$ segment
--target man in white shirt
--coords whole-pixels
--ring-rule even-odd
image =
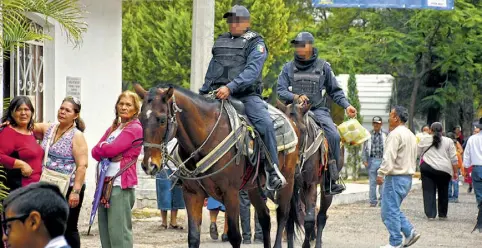
[[[464,152],[464,157],[463,162],[465,168],[468,168],[473,165],[471,174],[472,178],[472,184],[478,205],[479,213],[478,211],[477,223],[473,230],[479,229],[477,230],[482,234],[482,134],[480,132],[471,136],[466,143],[466,146]],[[476,128],[482,129],[482,118],[480,118]]]
[[[420,238],[420,234],[416,232],[413,226],[405,216],[400,208],[402,202],[409,192],[412,184],[412,176],[415,172],[416,164],[416,156],[417,148],[415,135],[404,125],[408,119],[408,112],[406,108],[399,106],[392,107],[389,117],[389,124],[390,132],[386,140],[382,163],[378,171],[377,183],[381,185],[383,184],[381,212],[382,220],[390,233],[389,244],[380,248],[398,248],[411,246]],[[402,232],[405,237],[405,242],[403,242]]]
[[[41,182],[31,184],[13,191],[9,195],[3,202],[5,211],[2,220],[2,225],[4,233],[3,237],[3,241],[8,243],[8,247],[15,248],[70,248],[63,235],[65,231],[69,208],[68,204],[58,187],[48,183]]]

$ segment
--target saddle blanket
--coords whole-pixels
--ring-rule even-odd
[[[285,152],[290,153],[295,150],[298,143],[298,138],[295,131],[288,118],[284,113],[270,104],[266,103],[268,106],[268,111],[272,120],[273,120],[276,137],[278,151],[287,151]],[[228,114],[231,124],[232,129],[235,130],[241,125],[240,118],[243,118],[247,120],[247,118],[238,114],[234,107],[227,101],[224,106]],[[249,153],[252,153],[252,150],[250,149]],[[249,122],[248,124],[252,126]]]

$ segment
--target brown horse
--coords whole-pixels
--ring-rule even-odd
[[[192,172],[196,169],[196,164],[224,140],[232,130],[228,116],[222,108],[220,101],[206,98],[190,91],[179,87],[170,85],[159,86],[146,91],[138,84],[134,84],[134,88],[143,101],[140,119],[144,130],[144,158],[142,162],[142,167],[145,172],[152,175],[163,166],[166,158],[164,147],[167,142],[175,136],[178,141],[178,155],[183,162],[179,164]],[[241,241],[239,226],[240,211],[239,194],[243,179],[247,157],[242,154],[233,146],[209,169],[195,176],[183,176],[182,185],[188,216],[188,241],[189,247],[200,247],[200,231],[203,203],[206,197],[211,196],[224,204],[226,208],[228,228],[228,237],[232,247],[240,247]],[[290,213],[290,205],[297,205],[292,202],[294,175],[298,150],[288,154],[280,153],[280,170],[287,181],[287,185],[278,192],[276,202],[278,203],[277,214],[278,226],[275,247],[281,247],[281,241],[282,233]],[[269,210],[266,205],[256,180],[249,179],[244,188],[248,190],[250,199],[256,210],[263,232],[264,248],[270,247],[270,221]],[[261,184],[265,180],[263,174]],[[263,166],[258,170],[263,171]]]
[[[318,148],[316,152],[305,160],[302,165],[302,168],[299,174],[295,176],[295,187],[300,187],[302,201],[305,206],[304,220],[305,238],[302,247],[309,248],[312,237],[316,237],[316,248],[322,248],[322,233],[327,221],[327,211],[331,205],[333,196],[325,194],[323,188],[321,188],[320,209],[315,222],[315,210],[317,198],[317,191],[318,185],[323,186],[325,175],[327,172],[325,165],[327,159],[321,156],[328,152],[325,146],[325,139]],[[305,116],[310,109],[310,105],[291,104],[287,106],[278,101],[276,107],[283,111],[297,126],[300,131],[299,142],[301,151],[309,147],[315,142],[316,134],[308,131],[309,127],[305,120]],[[289,219],[287,225],[287,234],[288,244],[293,243],[294,235],[294,225],[293,220]],[[342,158],[338,165],[338,170],[342,169],[343,165]],[[342,157],[344,153],[340,152]]]

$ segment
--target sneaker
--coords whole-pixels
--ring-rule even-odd
[[[377,203],[372,203],[371,202],[370,207],[377,207]]]
[[[397,246],[393,246],[389,244],[388,244],[384,246],[380,246],[380,248],[402,248],[402,245]]]
[[[467,193],[469,193],[469,195],[472,191],[472,187],[470,187],[467,189]]]
[[[447,220],[447,216],[439,216],[439,220]]]
[[[417,242],[421,235],[422,234],[417,233],[414,229],[412,229],[411,234],[409,237],[406,237],[404,246],[402,247],[408,247],[412,245]]]

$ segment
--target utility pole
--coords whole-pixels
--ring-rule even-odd
[[[197,93],[204,82],[204,77],[208,67],[209,62],[211,58],[211,51],[213,43],[214,33],[215,0],[193,0],[192,36],[191,67],[190,90]]]

